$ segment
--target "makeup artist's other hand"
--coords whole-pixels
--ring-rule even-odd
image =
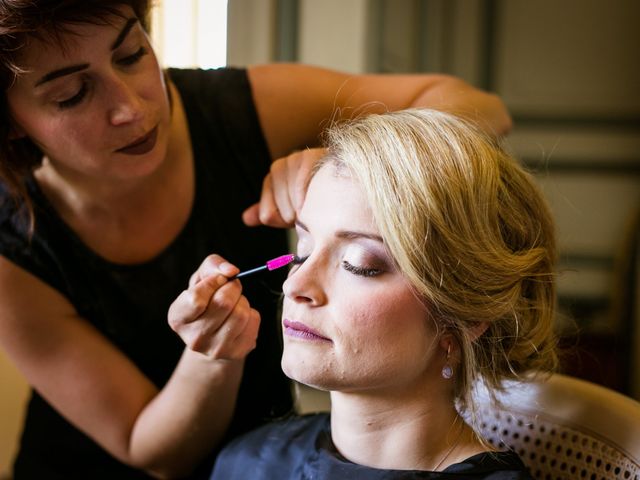
[[[326,153],[325,149],[315,148],[295,152],[272,163],[270,172],[264,179],[260,201],[243,212],[243,221],[249,226],[265,225],[275,227],[292,227],[298,213],[302,206],[305,197],[310,175],[314,166]]]
[[[187,290],[183,291],[169,308],[168,321],[171,327],[182,339],[188,348],[214,359],[237,360],[242,359],[255,348],[260,320],[259,312],[250,307],[248,300],[242,294],[242,287],[239,281],[228,282],[227,278],[240,272],[237,268],[218,255],[210,255],[203,262],[195,273],[191,276]]]

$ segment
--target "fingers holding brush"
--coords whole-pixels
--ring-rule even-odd
[[[182,339],[187,347],[215,359],[237,360],[245,357],[255,346],[260,318],[258,312],[251,308],[248,300],[243,296],[241,282],[229,282],[227,277],[237,273],[238,269],[217,255],[210,255],[191,278],[188,288],[182,292],[169,308],[168,320],[171,327]]]

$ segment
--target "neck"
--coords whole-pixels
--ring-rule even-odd
[[[368,395],[331,392],[331,425],[333,442],[340,453],[346,458],[356,463],[376,468],[389,469],[433,471],[442,469],[473,454],[483,450],[475,438],[473,433],[456,411],[452,400],[440,401],[433,400],[434,395],[425,395],[411,401],[405,398],[385,396],[381,399]]]
[[[40,167],[35,172],[35,176],[44,193],[55,207],[64,217],[68,215],[79,216],[103,215],[116,216],[132,211],[131,206],[144,202],[162,181],[163,174],[159,171],[143,179],[111,181],[107,179],[100,179],[83,176],[55,164],[45,157]]]

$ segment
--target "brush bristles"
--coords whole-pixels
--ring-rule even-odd
[[[282,267],[294,262],[297,257],[293,254],[287,254],[268,261],[266,264],[269,271],[274,270]]]

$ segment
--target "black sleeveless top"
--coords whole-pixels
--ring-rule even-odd
[[[481,453],[449,466],[441,471],[391,470],[368,467],[351,462],[340,455],[331,439],[329,414],[314,414],[299,417],[295,416],[260,428],[236,439],[220,452],[210,480],[309,480],[313,479],[392,480],[532,480],[531,475],[516,453],[510,451]]]
[[[185,107],[194,154],[196,186],[195,201],[187,224],[166,250],[150,261],[136,265],[119,265],[107,261],[88,249],[52,208],[32,178],[27,184],[35,206],[36,230],[31,242],[27,240],[24,226],[6,201],[6,190],[0,185],[0,254],[57,289],[72,302],[80,315],[93,325],[125,354],[160,388],[168,380],[184,348],[182,341],[169,327],[166,319],[169,305],[187,285],[190,276],[208,254],[219,253],[242,269],[264,264],[266,260],[288,252],[284,230],[245,227],[241,220],[241,211],[259,199],[262,181],[270,166],[270,158],[254,106],[246,72],[240,69],[200,70],[171,70],[168,74],[179,90]],[[14,479],[136,479],[149,477],[120,463],[65,420],[34,391],[30,400],[19,453],[14,468]],[[284,273],[271,272],[251,277],[243,282],[244,294],[262,316],[257,348],[248,356],[236,410],[228,437],[233,437],[291,410],[292,402],[289,385],[280,368],[281,344],[277,311]],[[213,456],[200,467],[199,473],[207,472],[213,460]]]

